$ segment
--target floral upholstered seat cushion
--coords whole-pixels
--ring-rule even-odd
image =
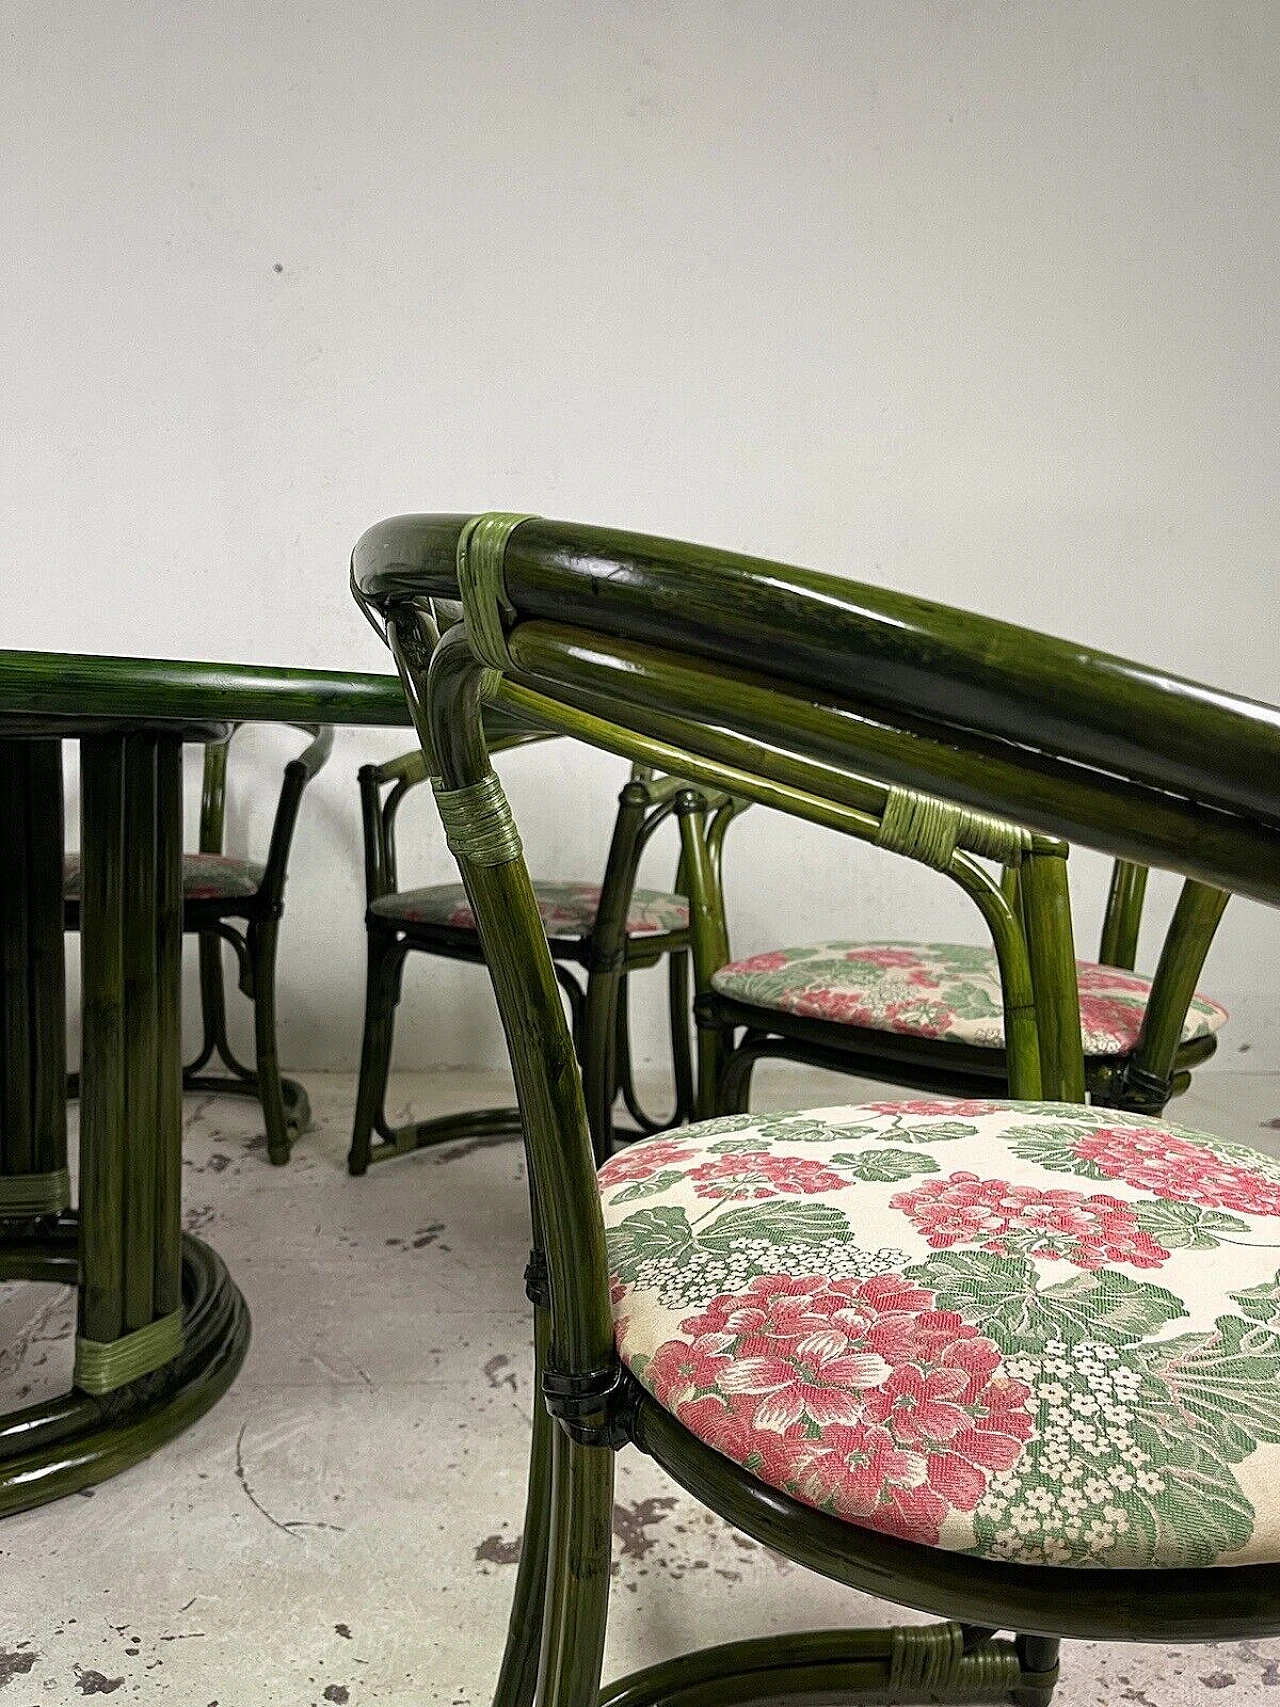
[[[727,964],[712,976],[712,988],[734,999],[786,1013],[859,1027],[994,1048],[1004,1046],[1004,1024],[999,973],[994,949],[968,945],[894,942],[830,942],[773,951]],[[1077,961],[1084,1050],[1089,1057],[1122,1055],[1135,1048],[1152,980],[1114,967]],[[1228,1018],[1225,1008],[1201,995],[1194,996],[1181,1036],[1184,1043],[1216,1032]]]
[[[1255,1151],[1133,1115],[1071,1104],[919,1101],[724,1118],[634,1144],[600,1169],[620,1355],[645,1388],[697,1436],[764,1482],[847,1521],[923,1543],[996,1559],[1064,1566],[1169,1567],[1280,1561],[1280,1162]]]
[[[466,930],[476,930],[476,921],[461,884],[443,884],[392,894],[372,903],[371,913],[389,920],[437,925]],[[599,884],[538,881],[534,885],[540,915],[547,934],[560,939],[588,936],[594,926],[601,895]],[[688,902],[682,895],[637,887],[633,892],[626,933],[634,937],[663,934],[686,929],[689,923]]]
[[[233,856],[209,853],[188,853],[183,855],[183,893],[186,900],[211,900],[248,898],[255,895],[261,884],[266,869],[262,864]],[[67,858],[64,865],[64,878],[66,895],[79,899],[81,874],[79,857],[74,855]]]

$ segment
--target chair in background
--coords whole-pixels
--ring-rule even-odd
[[[198,852],[183,855],[183,930],[198,937],[202,1037],[199,1052],[183,1072],[183,1090],[253,1096],[263,1111],[269,1159],[276,1164],[288,1162],[293,1141],[310,1125],[310,1103],[303,1085],[280,1074],[276,1030],[276,956],[290,850],[303,792],[331,755],[333,730],[318,724],[292,725],[311,738],[303,753],[286,764],[265,864],[223,852],[228,754],[232,737],[205,747]],[[252,1002],[255,1049],[254,1066],[239,1061],[228,1039],[222,944],[229,944],[236,956],[239,990]],[[66,860],[66,928],[80,929],[80,869],[77,857]],[[223,1075],[204,1071],[216,1056],[228,1070]]]
[[[636,766],[621,795],[602,883],[539,880],[535,888],[560,987],[568,1001],[572,1032],[582,1065],[594,1141],[601,1161],[610,1153],[615,1135],[614,1108],[619,1098],[634,1124],[624,1135],[652,1134],[687,1121],[695,1110],[690,1043],[689,909],[681,890],[662,891],[634,886],[639,862],[655,831],[694,800],[678,781]],[[481,1109],[392,1126],[385,1111],[396,1005],[400,1000],[404,962],[413,952],[472,963],[484,962],[480,939],[462,884],[444,884],[399,889],[395,820],[406,795],[427,777],[422,752],[416,751],[359,771],[366,876],[367,984],[361,1064],[348,1167],[357,1176],[375,1161],[476,1134],[520,1134],[518,1109]],[[670,1116],[654,1117],[644,1109],[635,1087],[630,1044],[628,981],[631,973],[657,965],[665,957],[668,963],[669,1011],[675,1102]],[[499,752],[548,738],[547,733],[490,719],[490,751]]]
[[[748,1108],[753,1066],[763,1058],[784,1059],[924,1090],[965,1096],[1009,1093],[999,961],[993,949],[958,943],[842,940],[781,948],[697,969],[697,1025],[715,1035],[720,1074],[710,1113],[738,1113]],[[1227,1010],[1196,991],[1196,983],[1228,897],[1216,890],[1188,883],[1176,907],[1153,979],[1134,973],[1147,871],[1140,863],[1115,861],[1098,962],[1077,962],[1086,1083],[1094,1103],[1156,1115],[1190,1084],[1190,1069],[1212,1056]],[[928,864],[935,863],[928,822],[908,813],[891,823],[887,844]],[[1014,842],[1004,885],[1017,910],[1021,853]],[[984,851],[1002,860],[1006,853],[994,845]]]
[[[1254,1499],[1280,1470],[1280,1164],[1268,1156],[1138,1115],[1086,1106],[1065,865],[1055,839],[1178,871],[1202,888],[1280,902],[1280,712],[1038,634],[857,583],[676,542],[524,517],[418,517],[381,523],[357,545],[352,567],[357,596],[386,625],[486,952],[516,1072],[529,1162],[537,1387],[525,1529],[497,1707],[643,1707],[841,1694],[892,1702],[1003,1700],[1046,1707],[1057,1679],[1059,1638],[1237,1642],[1280,1632],[1280,1509]],[[905,810],[927,813],[953,849],[987,838],[988,813],[1033,826],[1018,882],[1033,986],[1030,1018],[1048,1102],[912,1101],[714,1120],[641,1142],[595,1171],[580,1083],[538,908],[512,817],[484,747],[482,701],[632,758],[872,841]],[[943,1624],[734,1641],[645,1669],[597,1694],[609,1598],[613,1454],[634,1442],[699,1500],[757,1541],[834,1580],[943,1618]],[[694,931],[715,916],[703,817],[680,819]],[[423,600],[462,595],[468,615],[429,660],[415,638]],[[866,773],[891,780],[880,814],[868,809]]]

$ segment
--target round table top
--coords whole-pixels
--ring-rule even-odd
[[[406,727],[411,719],[397,676],[240,664],[0,650],[0,733],[25,736],[84,733],[121,726],[179,729],[195,738],[215,739],[229,724],[254,721]]]

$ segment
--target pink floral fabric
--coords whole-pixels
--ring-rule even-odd
[[[728,1116],[633,1145],[600,1168],[619,1354],[646,1390],[698,1437],[769,1485],[853,1524],[978,1556],[1042,1564],[1126,1568],[1280,1561],[1280,1511],[1270,1493],[1280,1472],[1280,1160],[1149,1118],[1070,1104],[924,1099],[785,1114]]]
[[[858,1027],[999,1048],[1005,1044],[1000,978],[994,949],[968,945],[925,943],[827,943],[767,952],[726,965],[712,976],[713,988],[730,997],[770,1009]],[[1152,980],[1113,967],[1082,961],[1077,962],[1084,1051],[1090,1057],[1124,1055],[1136,1045]],[[1221,1005],[1198,993],[1193,999],[1183,1029],[1183,1043],[1217,1032],[1229,1016]]]
[[[262,864],[233,856],[208,853],[188,853],[183,855],[183,894],[188,900],[249,898],[254,895],[261,885],[266,870]],[[80,898],[81,870],[79,856],[72,855],[64,861],[64,883],[68,897]]]
[[[401,892],[375,901],[370,910],[379,917],[406,922],[440,925],[463,930],[476,930],[475,918],[461,884],[445,884]],[[538,881],[534,885],[541,920],[549,937],[572,938],[587,936],[593,929],[601,895],[599,884]],[[638,888],[633,891],[626,933],[634,937],[664,934],[689,928],[688,900],[674,893]]]

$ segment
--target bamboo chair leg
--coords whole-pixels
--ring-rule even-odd
[[[746,1113],[749,1109],[752,1076],[758,1057],[751,1049],[728,1050],[721,1070],[712,1114],[723,1115]]]
[[[184,1076],[198,1074],[212,1059],[220,1037],[226,1036],[225,999],[221,959],[222,940],[215,932],[201,931],[198,935],[199,986],[202,1039],[199,1055],[184,1070]]]
[[[265,1123],[269,1160],[281,1166],[289,1160],[293,1135],[286,1118],[277,1047],[275,1001],[276,956],[279,926],[273,919],[251,928],[249,939],[254,978],[254,1014],[256,1071],[259,1095]]]
[[[535,1314],[535,1367],[534,1398],[524,1529],[504,1653],[492,1707],[532,1707],[537,1683],[545,1603],[550,1544],[553,1438],[557,1427],[539,1397],[551,1322],[547,1311],[539,1308]]]
[[[640,1136],[651,1136],[685,1124],[694,1117],[694,1093],[691,1043],[689,1034],[690,1010],[687,950],[675,950],[667,956],[668,986],[668,1025],[671,1049],[673,1088],[673,1105],[671,1114],[655,1116],[644,1108],[635,1086],[631,1052],[628,975],[622,974],[618,983],[616,1021],[616,1083],[625,1107]]]
[[[371,1162],[373,1131],[383,1113],[394,1036],[396,964],[399,958],[393,938],[390,944],[381,932],[370,931],[367,938],[367,967],[365,1009],[358,1086],[350,1148],[348,1155],[348,1172],[355,1177],[366,1173]]]
[[[681,950],[668,956],[669,1017],[675,1090],[675,1112],[671,1125],[677,1126],[693,1118],[695,1096],[690,1028],[691,1011],[690,992],[690,963],[688,950]]]
[[[557,1427],[552,1442],[553,1484],[547,1599],[536,1707],[598,1707],[610,1585],[614,1453],[606,1448],[581,1446]]]
[[[617,999],[619,976],[616,971],[593,971],[588,974],[579,1049],[585,1103],[593,1153],[598,1166],[612,1155],[612,1112],[617,1090],[616,1063]]]

